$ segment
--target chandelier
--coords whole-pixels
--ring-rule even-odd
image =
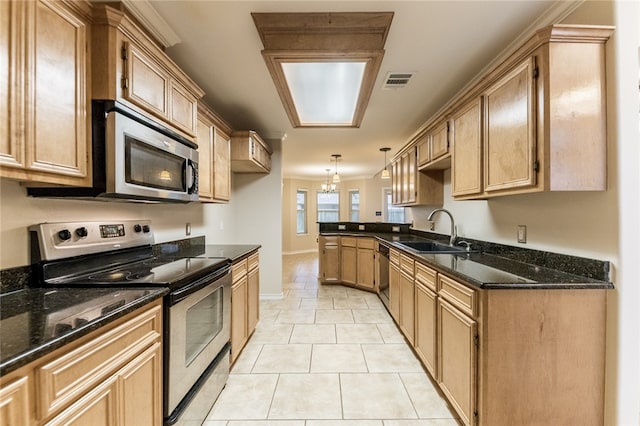
[[[326,179],[326,183],[321,184],[321,191],[324,193],[332,193],[336,191],[336,184],[332,183],[331,180],[330,173],[330,169],[326,169],[327,176]]]

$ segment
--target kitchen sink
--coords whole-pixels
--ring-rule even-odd
[[[477,252],[474,250],[468,251],[463,247],[454,247],[447,245],[431,241],[399,241],[398,243],[412,251],[420,253],[432,253],[455,254],[462,254],[470,252]]]

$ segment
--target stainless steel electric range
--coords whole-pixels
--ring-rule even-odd
[[[59,287],[139,287],[164,286],[170,290],[164,301],[163,340],[164,424],[171,425],[203,420],[224,386],[229,373],[231,277],[229,260],[225,258],[159,257],[153,255],[154,234],[150,221],[143,220],[125,221],[116,220],[104,222],[44,223],[29,227],[31,239],[31,255],[40,285]],[[70,318],[64,313],[57,313],[58,323],[51,325],[59,330],[83,323],[87,318]],[[111,309],[112,301],[93,300],[96,310]]]

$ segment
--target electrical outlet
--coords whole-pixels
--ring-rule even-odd
[[[435,229],[435,221],[428,221],[427,224],[428,222],[428,227],[430,231],[434,231]]]
[[[359,223],[358,228],[360,231],[364,231],[365,230],[365,226],[364,224],[360,224]]]
[[[526,232],[527,228],[526,225],[518,225],[517,228],[517,239],[518,243],[526,243],[526,237],[527,239]]]
[[[400,226],[392,226],[392,232],[397,233],[401,232],[400,231]]]
[[[344,224],[339,224],[338,226],[338,230],[346,230],[346,225]]]
[[[188,222],[187,221],[185,228],[185,230],[186,236],[190,236],[191,234],[191,224]]]

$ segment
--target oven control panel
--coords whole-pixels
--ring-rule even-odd
[[[150,245],[155,242],[150,220],[117,220],[115,221],[91,222],[68,222],[46,223],[30,226],[29,229],[32,242],[32,246],[37,243],[40,255],[40,260],[53,260],[70,257],[104,252],[117,249]]]

